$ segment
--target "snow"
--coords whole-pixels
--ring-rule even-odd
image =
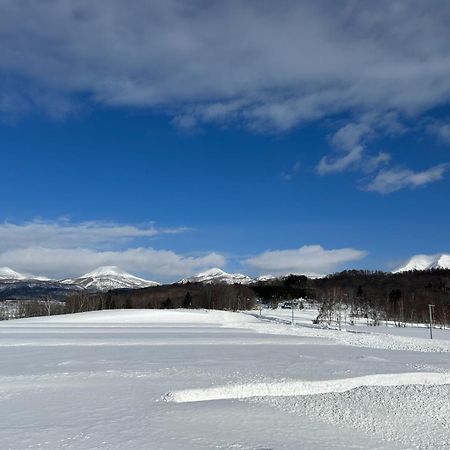
[[[82,275],[82,278],[92,278],[104,276],[115,276],[117,275],[126,276],[130,274],[120,270],[117,266],[100,266],[92,271]]]
[[[313,328],[310,319],[316,312],[312,308],[298,313],[298,325],[285,324],[289,310],[263,310],[263,314],[199,310],[112,310],[0,322],[0,440],[2,448],[135,449],[299,449],[450,449],[450,357],[450,340],[443,337],[449,330],[441,330],[440,340],[432,341],[407,335],[411,330],[388,327],[386,333],[352,332]],[[354,327],[359,331],[383,327],[364,327]]]
[[[179,403],[232,399],[242,399],[254,397],[308,396],[313,395],[345,392],[359,387],[376,386],[435,385],[450,385],[450,373],[434,373],[420,372],[418,373],[380,374],[349,378],[315,381],[291,381],[260,383],[240,384],[202,389],[198,389],[170,392],[163,396],[164,400]]]
[[[364,431],[369,429],[371,434],[387,441],[401,443],[397,448],[438,449],[450,449],[450,417],[442,415],[442,410],[448,410],[449,386],[409,386],[382,387],[364,387],[345,392],[303,397],[287,397],[281,398],[269,397],[254,400],[258,405],[265,404],[277,408],[294,415],[301,414],[306,414],[310,417],[315,417],[327,423]]]
[[[203,272],[202,272],[192,277],[182,279],[178,282],[182,284],[191,283],[204,283],[208,284],[215,283],[221,283],[232,284],[236,283],[241,284],[248,284],[254,282],[254,280],[246,275],[238,273],[231,274],[226,272],[219,268],[213,268]]]
[[[77,285],[87,289],[103,291],[114,289],[127,289],[151,287],[160,285],[156,282],[143,279],[130,274],[120,269],[116,266],[101,266],[94,270],[85,274],[78,278],[62,280],[62,283]]]
[[[318,311],[313,307],[302,310],[294,310],[294,316],[295,326],[279,326],[283,324],[290,324],[292,312],[290,309],[263,309],[261,318],[262,322],[249,326],[256,331],[276,334],[280,333],[313,338],[324,338],[340,344],[358,347],[364,347],[376,349],[413,351],[418,352],[431,352],[446,353],[450,352],[450,329],[433,329],[434,340],[429,340],[429,330],[424,327],[398,327],[381,325],[376,327],[365,325],[361,320],[354,326],[342,322],[342,331],[337,330],[337,324],[333,323],[328,329],[325,324],[314,326],[311,321],[317,317]],[[248,312],[255,316],[260,313]]]
[[[264,282],[276,279],[277,278],[275,275],[269,274],[264,274],[259,276],[254,279],[255,282]]]
[[[407,263],[393,271],[395,273],[416,270],[446,269],[450,269],[450,254],[436,254],[432,255],[420,254],[412,257]]]
[[[15,280],[23,280],[27,278],[26,276],[15,271],[8,267],[0,267],[0,279]]]
[[[100,325],[105,324],[129,325],[136,324],[156,325],[167,324],[171,326],[176,326],[176,324],[187,325],[212,325],[223,326],[227,325],[242,326],[246,324],[260,323],[255,317],[234,312],[230,312],[215,310],[200,310],[184,309],[166,310],[162,309],[158,310],[143,310],[131,309],[129,310],[121,310],[119,314],[117,310],[104,310],[52,316],[33,318],[27,318],[10,322],[14,328],[23,326],[48,324],[55,325],[63,324],[66,325],[82,325],[91,323]]]

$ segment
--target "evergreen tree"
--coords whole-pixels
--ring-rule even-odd
[[[188,292],[187,292],[181,306],[183,307],[181,308],[191,308],[192,306],[192,298],[190,293]]]

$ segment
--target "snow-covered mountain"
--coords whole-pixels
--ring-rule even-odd
[[[427,255],[423,254],[413,256],[406,264],[400,267],[393,271],[395,273],[417,270],[447,269],[450,269],[450,254],[445,254]]]
[[[150,287],[160,285],[156,282],[143,279],[132,275],[122,270],[115,266],[102,266],[77,278],[62,280],[62,283],[76,285],[91,290],[106,291],[112,289],[124,289],[122,288],[132,289]]]
[[[184,278],[178,282],[182,284],[189,283],[219,284],[248,284],[261,283],[278,280],[281,280],[293,274],[276,276],[271,274],[261,275],[255,278],[252,278],[246,275],[238,273],[228,273],[218,268],[213,268],[191,277]],[[318,278],[322,276],[311,273],[310,278]]]
[[[264,274],[266,275],[261,275],[257,277],[252,281],[256,282],[265,282],[277,279],[278,277],[274,275],[270,274]]]
[[[228,284],[249,284],[253,282],[253,279],[245,275],[238,273],[234,273],[230,274],[218,268],[213,268],[194,276],[180,280],[179,283],[184,284],[189,282],[192,283],[219,284],[219,283]]]
[[[12,282],[21,281],[56,281],[50,279],[46,277],[40,276],[28,275],[20,273],[8,267],[0,267],[0,281],[4,282],[8,281]]]
[[[0,267],[0,280],[25,280],[27,277],[24,275],[15,271],[8,267]]]

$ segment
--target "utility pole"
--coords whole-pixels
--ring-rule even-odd
[[[341,331],[341,315],[342,301],[341,294],[339,297],[339,310],[338,314],[339,324],[339,331]]]
[[[294,326],[294,302],[295,301],[291,300],[291,312],[292,316],[291,321],[292,326]]]
[[[430,339],[433,339],[432,329],[433,325],[433,310],[432,308],[436,305],[430,304],[428,305],[429,309],[429,313],[430,327]]]

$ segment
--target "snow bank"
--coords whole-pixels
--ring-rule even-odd
[[[369,435],[388,441],[393,441],[400,445],[394,448],[411,449],[450,450],[450,385],[428,386],[409,385],[411,386],[381,387],[367,387],[359,388],[346,392],[304,397],[260,397],[246,400],[259,406],[269,405],[293,415],[301,420],[301,417],[318,418],[321,422],[347,429],[360,430]],[[366,444],[368,448],[386,448],[379,445],[375,447]]]
[[[162,398],[166,401],[181,403],[230,399],[242,399],[256,397],[302,396],[345,392],[359,387],[420,385],[433,386],[450,384],[450,373],[438,373],[414,372],[411,373],[380,374],[341,379],[314,381],[294,381],[242,384],[200,389],[184,390],[166,393]]]

